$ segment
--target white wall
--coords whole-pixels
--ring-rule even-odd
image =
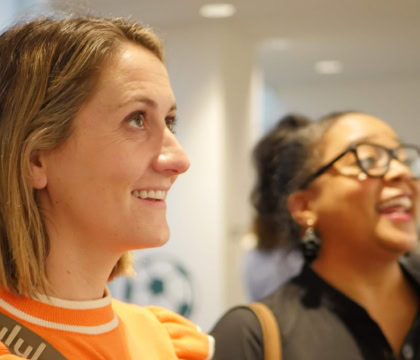
[[[209,329],[224,310],[237,303],[246,301],[240,275],[241,249],[239,245],[239,236],[249,228],[250,208],[248,200],[252,177],[248,154],[251,146],[255,127],[251,94],[259,84],[254,80],[253,43],[231,28],[218,26],[172,30],[163,34],[166,40],[167,64],[179,107],[179,137],[191,159],[191,169],[179,182],[177,190],[170,199],[169,219],[173,234],[171,241],[171,250],[187,258],[197,282],[197,310],[194,320],[205,329]]]
[[[347,81],[330,80],[315,84],[306,84],[294,87],[271,89],[270,92],[274,91],[277,95],[277,102],[272,99],[273,95],[270,95],[271,100],[264,102],[271,107],[271,114],[265,116],[266,120],[265,129],[281,116],[291,111],[299,112],[314,117],[318,117],[332,111],[349,110],[360,110],[376,116],[389,123],[405,141],[420,144],[420,103],[419,99],[420,89],[420,74],[397,78],[394,77]]]
[[[10,25],[17,13],[17,4],[16,0],[1,0],[0,5],[0,33],[6,26]]]
[[[223,251],[223,241],[225,237],[224,200],[223,154],[225,133],[224,95],[221,74],[220,46],[217,40],[220,35],[216,29],[172,29],[170,33],[165,33],[168,70],[177,100],[179,121],[177,129],[178,137],[190,158],[191,166],[188,172],[179,179],[168,201],[168,218],[172,234],[170,242],[165,250],[179,256],[194,275],[195,301],[196,307],[192,319],[206,330],[210,327],[216,312],[223,307],[223,276],[224,272]]]
[[[14,22],[38,16],[46,15],[46,14],[50,13],[49,6],[50,0],[0,0],[0,32],[14,23]]]
[[[240,236],[248,229],[250,217],[249,194],[252,181],[252,172],[249,160],[249,153],[255,133],[254,129],[256,125],[251,94],[259,84],[253,68],[253,44],[238,32],[223,26],[205,26],[178,29],[174,28],[161,30],[160,35],[164,38],[168,70],[177,100],[178,114],[177,136],[190,158],[191,166],[188,172],[180,177],[168,196],[168,219],[171,230],[171,239],[163,248],[146,251],[170,254],[180,260],[193,275],[195,295],[195,308],[191,318],[205,330],[209,330],[228,307],[246,300],[240,275],[241,248],[239,244]]]

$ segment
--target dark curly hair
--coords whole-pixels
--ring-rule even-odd
[[[300,236],[300,229],[298,225],[292,218],[287,207],[288,196],[301,188],[305,181],[315,170],[318,165],[322,151],[322,140],[326,132],[338,119],[356,111],[334,112],[316,121],[310,119],[304,116],[296,114],[289,114],[280,119],[276,125],[258,142],[253,152],[253,159],[257,174],[257,179],[251,195],[251,201],[257,213],[254,222],[254,230],[258,238],[257,247],[263,250],[268,250],[278,247],[290,248],[297,247]]]

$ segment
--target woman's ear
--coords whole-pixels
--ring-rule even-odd
[[[43,152],[38,150],[31,151],[30,160],[31,182],[34,189],[40,190],[46,187],[47,183],[46,163]]]
[[[311,195],[308,190],[299,190],[289,195],[287,203],[288,209],[293,219],[302,227],[307,227],[308,222],[315,223],[317,217],[315,212],[310,208]]]

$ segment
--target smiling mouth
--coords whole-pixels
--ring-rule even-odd
[[[166,199],[167,191],[157,190],[134,190],[132,193],[135,197],[140,199],[147,200],[152,200],[159,201],[164,200]]]
[[[397,215],[403,215],[411,217],[413,210],[413,202],[410,196],[399,196],[383,202],[378,205],[377,209],[380,214],[399,216]]]

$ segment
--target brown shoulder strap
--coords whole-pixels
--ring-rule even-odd
[[[65,360],[67,359],[51,345],[40,336],[17,321],[10,317],[0,312],[0,342],[7,346],[7,347],[11,353],[26,359],[37,360]]]
[[[265,304],[258,302],[254,302],[248,305],[251,310],[255,313],[261,325],[263,335],[264,349],[264,360],[281,360],[282,358],[281,338],[279,329],[277,321],[274,316],[272,312]]]

